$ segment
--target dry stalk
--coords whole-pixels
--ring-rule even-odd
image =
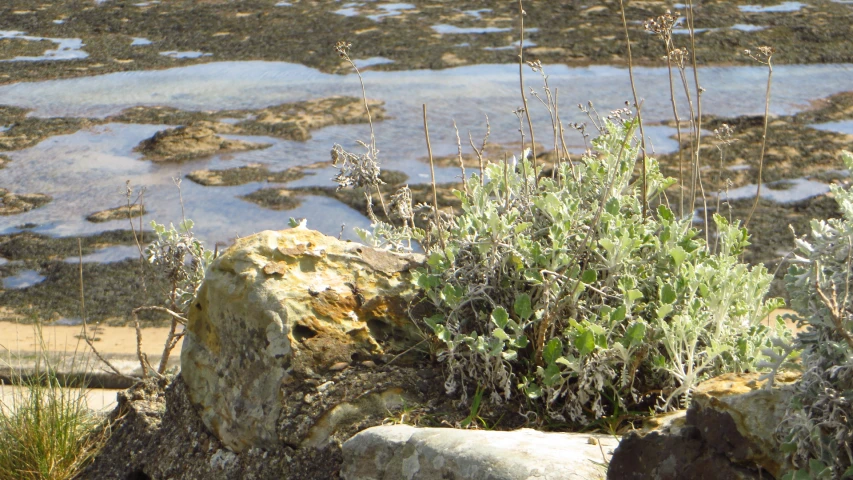
[[[642,155],[642,193],[641,197],[642,205],[642,213],[644,218],[648,216],[646,177],[647,161],[646,144],[641,111],[641,104],[638,99],[633,72],[633,64],[631,46],[623,0],[620,0],[620,9],[626,41],[627,49],[629,77],[635,106],[637,110],[637,117],[639,124]]]
[[[538,177],[535,141],[534,132],[524,89],[523,70],[524,60],[523,62],[524,18],[525,12],[523,8],[522,0],[518,0],[520,27],[519,54],[519,82],[524,112],[527,120],[528,128],[531,139],[531,143],[532,163],[534,172],[534,183],[538,189]],[[525,152],[523,134],[522,140],[521,151]]]
[[[166,365],[169,359],[171,352],[177,344],[177,341],[185,334],[176,332],[177,324],[180,324],[186,327],[188,320],[179,314],[167,308],[158,306],[145,306],[137,308],[132,311],[132,315],[137,325],[137,333],[138,339],[141,343],[141,335],[138,324],[138,313],[142,311],[156,311],[167,314],[173,318],[170,326],[170,330],[165,343],[163,352],[157,372],[159,375],[163,375],[166,369]]]
[[[486,127],[486,132],[483,137],[481,147],[478,149],[474,144],[470,131],[468,133],[469,142],[472,148],[476,154],[478,158],[480,178],[480,183],[482,187],[484,184],[484,161],[483,154],[485,150],[490,133],[490,125],[488,115],[485,115]]]
[[[436,184],[434,169],[434,164],[428,128],[427,115],[427,108],[426,104],[423,104],[423,115],[424,129],[430,165],[432,189],[433,194],[435,223],[441,249],[446,252],[443,236],[441,231],[441,227],[437,197]]]
[[[763,46],[759,48],[759,55],[754,55],[748,50],[744,51],[746,55],[749,56],[760,63],[765,64],[768,68],[768,73],[765,96],[765,105],[764,120],[762,136],[762,143],[759,160],[759,166],[756,195],[749,214],[744,224],[745,229],[748,226],[757,207],[759,201],[762,183],[763,168],[766,149],[769,118],[769,109],[773,70],[772,61],[772,56],[775,50],[771,47]]]
[[[461,171],[463,191],[466,196],[468,195],[467,180],[462,152],[461,142],[458,129],[455,120],[453,120],[453,126],[456,134],[456,138],[458,155],[458,159]]]
[[[378,150],[376,146],[375,132],[367,98],[365,85],[361,73],[348,54],[351,43],[340,41],[335,45],[335,49],[342,58],[349,63],[356,73],[358,77],[361,86],[363,103],[367,117],[370,131],[370,136],[369,155],[374,161],[378,161]],[[377,183],[375,188],[384,212],[386,219],[391,220],[382,194]]]
[[[79,274],[80,296],[80,311],[83,328],[83,336],[85,341],[99,360],[112,370],[117,375],[121,377],[133,380],[138,380],[138,378],[124,374],[120,371],[98,351],[88,333],[85,311],[84,296],[83,270],[82,251],[82,242],[78,237]]]
[[[819,263],[815,261],[815,288],[825,306],[829,309],[831,317],[838,334],[843,338],[851,349],[853,349],[853,337],[844,326],[844,313],[845,305],[839,306],[836,289],[834,283],[832,289],[832,297],[828,297],[820,286],[819,277]],[[849,263],[850,255],[848,252],[848,265]],[[848,277],[849,275],[849,267],[848,269]]]

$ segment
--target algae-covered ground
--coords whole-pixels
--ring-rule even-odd
[[[356,44],[359,58],[383,58],[383,63],[372,68],[399,70],[446,68],[466,64],[515,63],[517,53],[510,47],[519,37],[519,14],[517,2],[413,0],[403,3],[357,2],[346,4],[329,0],[304,0],[285,2],[274,0],[172,0],[163,2],[132,0],[61,0],[46,2],[31,0],[5,0],[0,7],[0,28],[7,32],[24,32],[16,36],[0,33],[0,58],[36,57],[57,46],[55,41],[41,39],[81,39],[86,58],[60,62],[0,62],[0,83],[49,78],[63,78],[119,71],[165,68],[193,63],[230,60],[266,60],[299,63],[328,72],[349,71],[340,58],[329,54],[337,41],[345,40]],[[811,0],[807,4],[767,2],[778,7],[765,11],[755,8],[758,1],[696,1],[697,58],[702,65],[751,62],[739,52],[762,44],[775,46],[779,63],[836,63],[853,61],[853,43],[848,42],[853,11],[848,5],[827,0]],[[574,0],[538,0],[525,2],[528,54],[545,62],[574,65],[622,63],[626,54],[618,1]],[[625,2],[635,61],[641,64],[661,65],[662,44],[643,30],[643,21],[675,8],[675,3],[648,0]],[[676,34],[676,46],[687,46],[687,35]]]
[[[4,0],[0,6],[0,61],[0,77],[0,84],[95,75],[123,71],[162,69],[214,61],[259,60],[295,62],[330,73],[351,73],[350,66],[332,50],[337,41],[353,42],[351,53],[361,68],[385,70],[439,69],[475,64],[516,62],[520,22],[517,2],[449,2],[412,0],[408,3],[251,0],[174,0],[158,2],[135,0]],[[849,41],[853,10],[849,4],[824,0],[803,2],[707,1],[695,3],[697,36],[694,55],[700,65],[756,64],[742,50],[772,44],[774,64],[853,63],[853,42]],[[0,104],[0,151],[23,150],[49,138],[109,123],[172,125],[204,124],[219,134],[272,137],[310,142],[311,132],[326,126],[366,122],[360,97],[331,97],[243,110],[187,111],[169,107],[135,106],[107,118],[43,118],[28,116],[28,110]],[[525,2],[525,59],[574,66],[597,64],[624,66],[627,59],[618,2],[538,0]],[[799,188],[801,182],[848,182],[837,155],[840,150],[853,148],[853,136],[809,127],[814,124],[853,119],[853,92],[820,100],[803,113],[770,118],[762,179],[765,192]],[[77,238],[53,238],[24,230],[0,236],[0,277],[7,279],[27,272],[45,279],[25,288],[0,288],[0,318],[74,318],[79,316],[79,266],[65,259],[77,256]],[[732,141],[726,145],[709,133],[703,140],[701,175],[709,212],[747,218],[753,202],[747,197],[717,204],[716,192],[735,192],[757,182],[763,124],[763,117],[704,117],[702,127],[706,132],[733,126]],[[131,308],[161,301],[164,284],[135,258],[108,263],[86,262],[83,267],[87,314],[92,319],[122,324]],[[191,171],[186,178],[207,188],[263,182],[274,184],[240,197],[271,209],[293,209],[304,195],[325,195],[365,213],[364,192],[327,187],[286,185],[325,165],[315,164],[275,171],[254,163],[228,169]],[[831,196],[820,194],[787,203],[762,199],[749,227],[753,244],[745,259],[765,263],[773,270],[793,247],[790,224],[799,235],[806,231],[809,219],[839,215]],[[627,20],[635,65],[663,66],[663,43],[643,29],[643,21],[677,8],[672,2],[626,2]],[[15,225],[14,214],[52,201],[38,192],[18,192],[13,185],[0,185],[0,220]],[[84,256],[109,246],[134,244],[130,231],[100,233],[82,239]],[[516,139],[491,138],[485,153],[488,160],[499,161],[517,151]],[[402,172],[383,172],[385,195],[408,181]],[[438,186],[439,203],[451,209],[459,205],[450,185]],[[680,177],[678,153],[660,156],[666,174]],[[431,187],[410,184],[416,203],[432,203]],[[693,47],[683,29],[674,31],[674,47]],[[466,152],[463,161],[469,172],[476,171],[480,160]],[[456,155],[435,157],[438,166],[458,166]],[[386,117],[381,104],[371,102],[374,122]],[[543,164],[553,160],[553,153],[537,146]],[[782,267],[772,290],[782,294]],[[696,201],[698,219],[703,218],[705,201]],[[680,203],[678,191],[673,191],[669,200]],[[12,160],[0,155],[0,169]]]

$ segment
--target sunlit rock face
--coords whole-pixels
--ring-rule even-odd
[[[401,255],[335,239],[302,227],[281,231],[265,231],[239,240],[212,264],[189,314],[189,323],[181,357],[182,371],[190,399],[197,408],[206,426],[230,449],[237,451],[278,441],[277,421],[282,410],[281,399],[295,378],[309,378],[351,363],[368,360],[413,345],[420,341],[419,332],[409,318],[408,307],[416,292],[409,270],[420,264],[420,256]]]

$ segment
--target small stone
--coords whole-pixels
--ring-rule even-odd
[[[366,361],[361,362],[361,365],[368,368],[375,368],[376,366],[375,362],[374,362],[370,360],[366,360]]]
[[[330,372],[331,371],[340,371],[346,369],[349,365],[348,363],[344,362],[338,362],[329,367]]]
[[[328,381],[316,387],[319,393],[323,393],[335,384],[334,383],[333,381]]]

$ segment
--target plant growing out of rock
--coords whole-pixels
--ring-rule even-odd
[[[456,191],[463,208],[445,231],[445,246],[428,245],[428,265],[418,271],[417,282],[440,313],[425,320],[445,347],[438,357],[447,364],[446,388],[466,401],[469,394],[482,388],[493,403],[505,402],[520,394],[526,401],[526,412],[556,420],[584,424],[615,412],[651,406],[664,410],[686,404],[699,380],[725,372],[753,370],[762,349],[770,346],[771,328],[760,324],[767,313],[780,305],[778,300],[763,301],[771,280],[764,266],[749,267],[737,258],[748,244],[746,230],[715,214],[720,247],[712,253],[688,218],[678,219],[661,195],[675,180],[662,177],[655,159],[646,159],[646,199],[657,207],[644,218],[640,180],[631,180],[639,149],[633,137],[637,119],[604,119],[602,135],[593,141],[594,151],[573,166],[567,161],[557,166],[556,178],[542,177],[528,159],[486,166],[483,180],[475,176],[467,181],[467,193]]]
[[[796,313],[793,317],[799,326],[809,327],[797,335],[793,347],[801,351],[802,376],[795,386],[795,393],[785,419],[778,427],[777,434],[783,442],[783,449],[790,454],[793,469],[782,478],[791,479],[821,479],[850,478],[853,474],[853,299],[851,295],[851,268],[853,264],[853,191],[833,184],[831,190],[843,215],[842,219],[812,220],[810,236],[796,239],[798,253],[786,276],[786,284],[791,297],[791,307]],[[853,171],[853,152],[843,152],[842,158],[848,170]]]

